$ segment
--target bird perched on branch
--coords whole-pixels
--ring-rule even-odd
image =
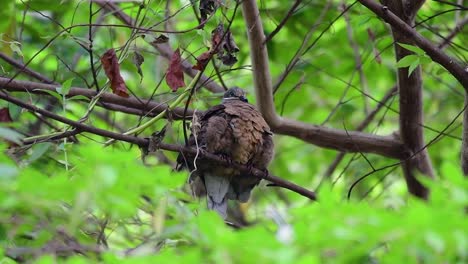
[[[266,171],[268,165],[274,154],[274,146],[270,129],[268,125],[261,115],[253,105],[249,104],[242,89],[236,87],[230,89],[224,94],[222,103],[212,107],[202,114],[194,116],[192,124],[192,134],[189,139],[188,145],[233,161],[240,164]],[[226,219],[227,199],[247,202],[250,197],[251,190],[260,182],[259,178],[241,172],[234,168],[223,166],[207,161],[194,161],[194,157],[183,156],[181,153],[178,158],[179,168],[187,167],[193,172],[191,176],[192,181],[199,177],[204,184],[206,191],[208,208],[217,211],[222,217]]]

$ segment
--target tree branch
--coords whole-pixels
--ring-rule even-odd
[[[287,21],[293,14],[296,10],[299,5],[301,4],[302,0],[296,0],[294,4],[291,7],[278,25],[266,38],[264,43],[269,42],[283,27],[286,23]]]
[[[257,102],[260,111],[275,133],[292,136],[296,137],[310,143],[323,147],[348,152],[357,152],[374,153],[394,158],[404,158],[409,155],[402,143],[397,139],[387,136],[380,136],[354,131],[347,133],[345,131],[313,125],[307,124],[292,120],[284,119],[278,116],[275,109],[273,101],[272,84],[271,80],[267,50],[264,44],[265,38],[258,8],[255,0],[245,0],[243,3],[243,13],[247,28],[247,32],[249,39],[250,49]]]
[[[13,59],[5,54],[1,52],[0,53],[0,58],[19,70],[20,71],[44,83],[52,84],[54,81],[43,75],[28,68],[23,64]]]
[[[404,21],[395,14],[386,6],[381,5],[375,1],[371,0],[357,0],[362,4],[392,26],[392,29],[397,31],[405,35],[413,41],[415,45],[424,50],[428,56],[430,56],[432,60],[440,64],[452,74],[460,83],[465,90],[468,91],[468,73],[465,68],[459,64],[453,59],[444,53],[440,51],[440,49],[413,29],[413,27]],[[415,1],[419,3],[423,1]],[[394,1],[389,1],[390,3]]]
[[[357,131],[362,131],[372,122],[379,111],[386,105],[388,101],[396,95],[398,91],[396,84],[395,86],[390,89],[379,102],[380,102],[366,117],[356,128]],[[335,158],[331,164],[327,169],[324,174],[323,179],[330,178],[333,173],[336,168],[337,168],[341,161],[344,157],[346,153],[345,152],[341,152],[337,154]]]
[[[140,100],[134,97],[125,98],[111,93],[103,93],[99,100],[100,104],[99,105],[109,109],[142,116],[142,115],[153,116],[167,109],[167,104],[157,102],[150,100]],[[56,92],[57,85],[52,85],[27,81],[11,80],[8,78],[4,78],[0,77],[0,89],[17,92],[25,92],[39,94],[48,94],[44,91]],[[98,94],[95,90],[74,87],[69,90],[68,97],[81,95],[91,99]],[[184,108],[177,108],[171,111],[171,118],[176,119],[181,119],[184,115]],[[193,113],[193,111],[188,110],[187,115],[189,118]]]
[[[161,143],[157,147],[165,150],[179,152],[185,155],[197,155],[201,158],[210,160],[222,165],[235,168],[242,172],[247,173],[255,177],[267,180],[273,183],[277,186],[288,189],[312,200],[317,200],[315,193],[293,183],[279,177],[270,174],[258,169],[243,165],[221,158],[216,155],[208,153],[199,153],[197,149],[190,148],[184,146]],[[87,125],[64,117],[37,107],[33,105],[26,103],[3,92],[0,92],[0,99],[7,101],[19,106],[47,117],[69,125],[81,131],[86,132],[105,137],[123,141],[135,144],[144,149],[148,149],[149,140],[145,138],[136,137],[113,132]]]
[[[398,68],[397,75],[398,80],[400,113],[399,118],[400,122],[400,135],[404,144],[414,153],[420,152],[411,159],[405,160],[402,165],[405,178],[409,192],[418,197],[427,199],[429,191],[416,177],[418,173],[433,179],[434,173],[427,149],[425,149],[423,128],[418,124],[423,124],[422,74],[421,67],[419,66],[409,75],[408,67],[404,68]],[[388,3],[389,12],[392,12],[402,19],[406,25],[410,27],[414,26],[414,19],[417,12],[423,1],[412,1],[413,6],[404,4],[404,1],[394,1]],[[402,47],[398,43],[414,45],[415,41],[413,36],[408,35],[392,25],[392,33],[395,41],[394,46],[397,61],[414,53]]]
[[[463,128],[462,137],[461,156],[461,164],[462,170],[465,176],[468,176],[468,110],[465,109],[464,113],[463,118]],[[468,103],[468,93],[466,93],[465,96],[465,108]]]

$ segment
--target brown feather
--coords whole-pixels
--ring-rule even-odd
[[[199,125],[192,128],[192,134],[189,140],[189,146],[195,147],[196,145],[213,154],[223,155],[238,163],[265,170],[273,157],[274,153],[274,146],[272,138],[272,134],[268,125],[261,115],[254,106],[241,100],[232,99],[230,100],[225,100],[222,104],[214,106],[198,117]],[[248,200],[252,188],[260,182],[260,179],[250,175],[246,175],[235,169],[218,165],[211,162],[198,162],[197,171],[193,176],[200,176],[203,180],[204,174],[215,175],[229,179],[230,187],[226,197],[229,199],[238,200],[244,202]],[[187,159],[187,167],[193,170],[193,157]],[[178,162],[185,160],[179,156]]]

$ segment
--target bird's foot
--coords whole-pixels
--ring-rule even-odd
[[[233,164],[233,162],[230,156],[226,154],[222,153],[219,153],[218,156],[222,161],[226,162],[229,166]]]
[[[268,169],[259,169],[253,166],[254,165],[250,162],[249,162],[246,164],[247,170],[248,175],[251,175],[256,177],[260,176],[263,179],[268,178],[269,174],[269,173]],[[260,171],[261,173],[261,174],[259,173]]]
[[[245,165],[247,168],[247,174],[250,175],[254,176],[255,174],[254,169],[256,168],[252,165],[254,164],[250,161],[248,161]]]
[[[262,179],[264,179],[268,178],[270,174],[269,173],[268,169],[265,168],[265,169],[260,170],[263,172]]]

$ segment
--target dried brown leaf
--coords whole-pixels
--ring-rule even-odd
[[[143,73],[141,67],[144,61],[144,58],[142,54],[137,51],[136,50],[133,56],[132,61],[137,68],[137,71],[140,76],[140,82],[142,81],[143,77]]]
[[[169,86],[172,90],[173,91],[177,91],[177,89],[181,87],[185,87],[184,78],[182,67],[182,61],[180,52],[179,47],[173,54],[170,61],[170,64],[167,70],[166,77],[166,81]]]
[[[101,62],[104,69],[105,73],[108,78],[110,82],[111,88],[114,94],[116,94],[122,97],[129,97],[128,90],[126,85],[120,73],[120,68],[116,54],[114,49],[110,49],[105,52],[101,58]]]
[[[205,69],[205,68],[212,56],[212,54],[210,51],[206,51],[208,52],[205,52],[196,58],[197,62],[198,63],[191,68],[194,69],[201,71]]]
[[[0,122],[11,122],[13,121],[9,112],[8,106],[4,108],[0,109]]]
[[[235,42],[231,32],[229,31],[225,32],[224,26],[221,22],[212,32],[211,39],[211,46],[212,44],[211,51],[212,53],[216,53],[218,57],[224,65],[231,66],[238,61],[235,54],[239,51],[239,49]]]
[[[216,10],[219,6],[219,0],[200,0],[199,8],[201,16],[201,22],[204,23],[208,17],[210,15],[216,11]]]

